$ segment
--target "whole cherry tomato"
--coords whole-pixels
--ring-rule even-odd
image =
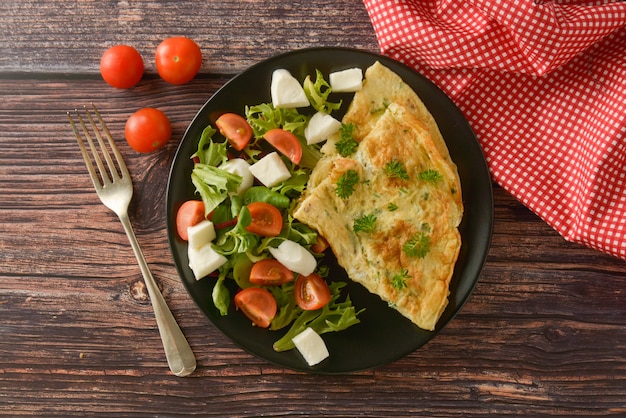
[[[171,136],[172,130],[170,122],[167,116],[161,111],[157,109],[148,107],[140,109],[130,116],[127,121],[125,127],[125,136],[128,143],[133,149],[139,152],[146,153],[156,150],[162,147],[167,143]]]
[[[144,65],[143,60],[139,52],[133,47],[126,45],[118,45],[110,48],[105,51],[101,58],[100,65],[100,72],[104,80],[113,87],[126,89],[135,86],[142,78],[144,71]]]
[[[184,37],[172,37],[164,40],[159,44],[156,50],[156,68],[158,73],[162,79],[172,84],[178,85],[186,83],[193,79],[200,69],[202,62],[202,54],[198,45],[191,39]]]

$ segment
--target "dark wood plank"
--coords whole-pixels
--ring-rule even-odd
[[[292,2],[251,0],[203,1],[122,1],[74,2],[70,4],[63,0],[40,1],[27,0],[23,1],[5,1],[0,4],[0,32],[3,36],[0,57],[0,70],[7,72],[82,73],[97,73],[101,55],[107,47],[120,43],[132,45],[143,55],[147,73],[155,73],[154,52],[158,44],[166,37],[183,35],[194,39],[201,47],[204,57],[202,73],[237,73],[252,64],[275,54],[305,47],[322,46],[347,46],[378,52],[375,36],[365,8],[361,1],[333,0],[299,1]]]

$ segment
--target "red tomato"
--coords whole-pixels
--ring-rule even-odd
[[[177,212],[176,219],[176,225],[178,234],[183,240],[188,241],[188,235],[187,228],[197,224],[205,219],[205,208],[203,202],[199,200],[190,200],[183,203]]]
[[[316,273],[306,276],[300,275],[296,280],[294,291],[296,302],[299,307],[305,310],[314,310],[322,308],[330,301],[331,297],[330,289],[324,279]]]
[[[235,113],[225,113],[218,118],[215,123],[222,135],[227,138],[229,142],[236,150],[241,151],[249,142],[253,134],[252,128],[251,127],[245,118]]]
[[[241,309],[244,314],[257,326],[263,328],[267,328],[277,313],[277,304],[271,293],[265,289],[256,287],[249,287],[238,292],[234,297],[234,301],[238,309]]]
[[[172,84],[180,85],[188,82],[194,78],[200,69],[202,62],[202,54],[198,45],[191,39],[184,37],[172,37],[162,41],[158,46],[156,50],[156,68],[158,73],[162,79]]]
[[[311,245],[311,250],[316,253],[321,253],[325,251],[329,246],[329,244],[325,238],[320,235],[318,235],[315,243]]]
[[[158,149],[162,147],[167,143],[171,136],[172,130],[170,122],[166,115],[160,110],[153,108],[142,108],[130,116],[125,125],[125,137],[130,146],[136,151],[144,153],[150,152]]]
[[[126,89],[135,86],[142,78],[144,71],[144,65],[142,57],[136,49],[127,45],[118,45],[110,48],[105,51],[101,58],[100,65],[100,72],[104,80],[113,87]]]
[[[296,136],[291,132],[278,128],[274,128],[265,133],[264,137],[270,144],[294,163],[299,165],[302,155],[302,146]]]
[[[246,231],[262,236],[267,237],[276,236],[280,234],[282,228],[283,222],[282,216],[280,210],[268,203],[264,202],[254,202],[247,205],[247,206],[252,218],[251,224],[246,227]]]
[[[265,259],[255,263],[252,267],[250,274],[250,282],[253,284],[262,286],[279,285],[292,281],[294,278],[294,273],[275,259]]]

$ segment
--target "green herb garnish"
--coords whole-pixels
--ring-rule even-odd
[[[435,183],[440,180],[443,176],[442,175],[439,171],[432,169],[428,169],[424,171],[423,171],[418,174],[418,178],[423,181],[425,181]]]
[[[402,247],[403,252],[410,257],[415,257],[422,258],[426,256],[430,250],[430,236],[426,233],[430,231],[430,227],[428,224],[424,223],[421,231],[413,235]]]
[[[342,124],[340,131],[340,139],[335,145],[338,152],[341,156],[346,157],[354,153],[359,143],[354,139],[353,134],[354,128],[354,124]]]
[[[377,217],[373,214],[368,214],[370,215],[365,215],[359,218],[354,221],[353,230],[356,233],[362,232],[369,233],[373,232],[375,230]]]
[[[395,203],[391,202],[390,202],[387,207],[388,210],[392,212],[398,209],[398,207]]]
[[[356,184],[359,182],[359,177],[358,173],[354,170],[348,170],[341,176],[337,182],[337,187],[336,192],[338,196],[344,199],[348,198],[354,192]]]
[[[397,178],[403,180],[409,180],[410,178],[404,166],[400,161],[396,160],[391,160],[393,161],[388,162],[383,169],[386,175],[390,178]]]
[[[404,269],[399,273],[394,275],[391,279],[391,284],[395,289],[400,290],[403,288],[407,287],[407,283],[406,279],[412,278],[411,277],[408,273],[408,269]]]

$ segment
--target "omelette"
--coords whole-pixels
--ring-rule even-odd
[[[366,70],[362,89],[356,93],[342,121],[342,130],[328,140],[322,148],[323,157],[314,168],[304,193],[294,209],[293,217],[317,230],[328,242],[339,263],[346,271],[350,279],[361,284],[422,329],[433,331],[448,302],[449,286],[461,245],[461,238],[458,229],[463,213],[462,195],[458,173],[435,121],[415,92],[396,73],[377,62]],[[352,148],[343,146],[352,140]]]

